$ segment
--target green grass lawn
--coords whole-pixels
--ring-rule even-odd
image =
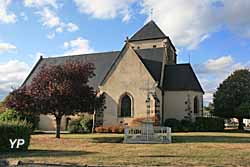
[[[154,166],[179,166],[224,166],[228,165],[237,166],[250,166],[250,133],[204,133],[194,132],[190,133],[173,133],[173,144],[125,144],[121,143],[124,135],[114,134],[63,134],[61,139],[55,139],[53,135],[42,134],[40,135],[32,135],[31,144],[28,152],[15,153],[11,153],[0,155],[0,158],[6,158],[10,160],[18,159],[25,162],[50,163],[76,164],[81,165],[131,165]]]

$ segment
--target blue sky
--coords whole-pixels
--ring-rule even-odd
[[[250,15],[250,2],[247,0],[241,0],[237,1],[231,0],[206,0],[202,1],[198,0],[179,0],[173,1],[167,0],[163,1],[153,0],[64,0],[0,0],[0,100],[10,91],[12,87],[17,87],[25,78],[40,55],[46,57],[73,54],[105,51],[120,50],[123,46],[125,38],[132,35],[148,21],[151,16],[150,11],[153,8],[153,13],[152,18],[171,39],[178,51],[178,59],[179,63],[184,63],[188,62],[188,54],[191,58],[191,62],[206,93],[204,97],[205,103],[211,101],[212,95],[219,83],[225,79],[230,73],[237,69],[250,67],[250,20],[248,19]]]

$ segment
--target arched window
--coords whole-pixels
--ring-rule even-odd
[[[126,94],[123,96],[122,97],[120,101],[120,116],[123,117],[131,117],[132,115],[132,100],[130,96]]]
[[[199,113],[199,101],[197,96],[195,96],[194,101],[194,113],[197,114]]]

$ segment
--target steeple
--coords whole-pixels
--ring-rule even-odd
[[[160,39],[164,39],[168,37],[160,30],[160,29],[153,20],[151,20],[132,36],[129,40],[129,42],[138,41],[147,40]]]
[[[132,36],[130,39],[126,40],[126,43],[132,48],[136,50],[143,49],[151,49],[160,48],[164,49],[164,53],[162,62],[163,62],[164,66],[166,64],[176,64],[176,50],[169,37],[165,35],[153,20],[151,20]]]

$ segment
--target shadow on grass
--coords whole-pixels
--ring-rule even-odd
[[[173,143],[198,143],[202,142],[213,143],[250,143],[250,138],[248,137],[243,137],[225,136],[199,136],[195,135],[197,136],[173,136],[172,139]]]
[[[157,155],[143,155],[138,157],[145,158],[202,158],[207,157],[205,158],[212,157],[210,158],[214,157],[217,157],[217,155],[187,155],[189,154],[181,155],[164,155],[161,154]]]
[[[17,158],[34,157],[56,157],[73,156],[80,156],[89,154],[93,154],[94,152],[79,151],[75,151],[59,150],[27,150],[29,151],[25,151],[7,152],[3,152],[1,153],[0,158]]]
[[[140,156],[138,157],[147,158],[171,158],[182,157],[184,156],[172,155],[142,155],[144,156]]]
[[[122,143],[123,141],[123,137],[97,137],[95,138],[91,138],[91,141],[94,143]]]

